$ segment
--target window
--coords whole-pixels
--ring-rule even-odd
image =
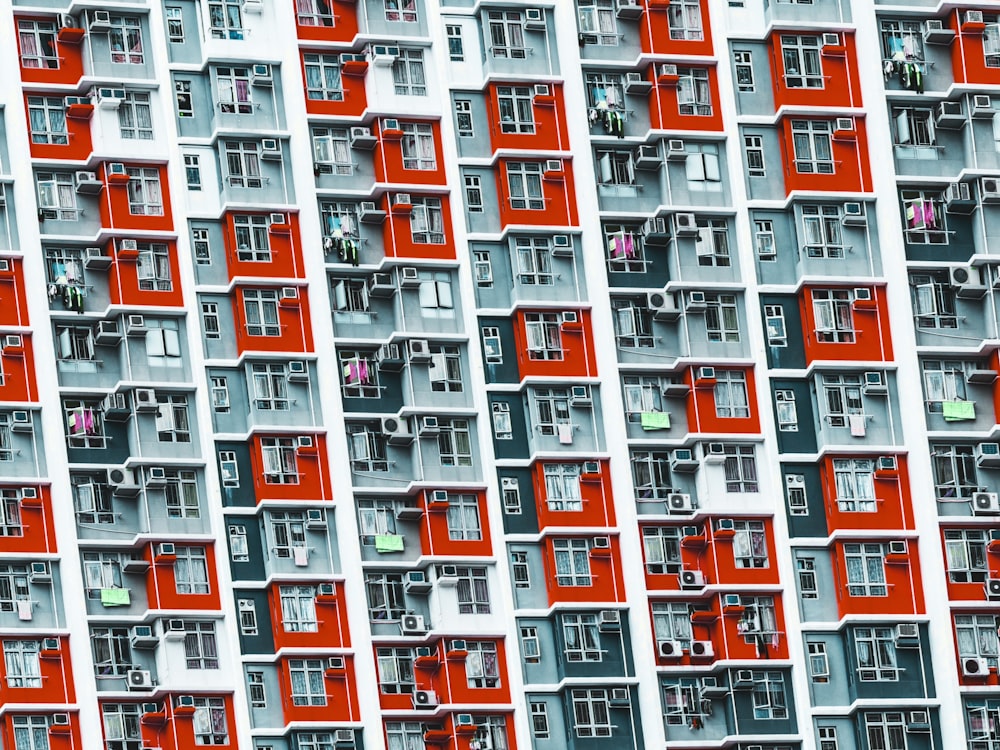
[[[561,334],[561,317],[556,313],[525,313],[524,318],[529,360],[563,360],[563,353]]]
[[[354,164],[351,157],[351,149],[347,129],[341,128],[313,127],[312,132],[314,167],[319,174],[334,174],[342,176],[348,176],[354,174]]]
[[[170,257],[167,244],[136,243],[139,254],[137,264],[137,277],[140,290],[149,291],[169,291],[173,289]]]
[[[984,31],[984,55],[986,67],[992,68],[996,68],[1000,67],[1000,23],[998,23],[998,16],[994,14],[985,15],[983,19],[987,22]]]
[[[498,440],[509,440],[513,439],[512,424],[509,404],[504,402],[494,402],[492,405],[492,420],[493,424],[494,438]]]
[[[847,568],[847,586],[849,596],[887,596],[887,588],[885,576],[883,545],[878,543],[866,543],[862,544],[844,544],[845,561]]]
[[[408,694],[413,692],[415,688],[415,681],[413,665],[413,650],[408,648],[377,648],[376,652],[380,691],[385,694]]]
[[[784,69],[785,85],[789,88],[821,88],[825,87],[820,51],[820,40],[818,36],[807,36],[781,35],[781,44]]]
[[[777,618],[774,603],[774,598],[770,596],[742,596],[741,601],[744,611],[741,619],[737,624],[737,631],[743,638],[745,643],[757,646],[759,655],[766,648],[767,644],[772,643],[777,634]]]
[[[980,701],[983,705],[977,706],[966,704],[965,711],[966,720],[968,724],[968,736],[972,741],[968,746],[977,750],[986,750],[1000,740],[1000,706],[992,701]]]
[[[491,255],[490,251],[474,251],[474,268],[475,280],[478,287],[493,288],[493,273]],[[470,205],[467,209],[471,211],[475,209]],[[466,178],[466,184],[469,185],[469,178]],[[478,177],[476,177],[477,182],[478,184]]]
[[[643,526],[642,531],[642,539],[646,569],[649,574],[679,574],[682,568],[680,543],[681,533],[680,528],[669,526]]]
[[[118,108],[119,131],[122,139],[153,140],[153,135],[152,119],[149,93],[132,91],[126,91],[125,97]]]
[[[954,618],[958,653],[961,658],[986,658],[991,668],[996,668],[998,659],[998,639],[996,617],[991,614],[956,614]]]
[[[773,224],[772,220],[754,220],[754,237],[755,247],[758,257],[761,261],[776,261],[776,249]]]
[[[461,26],[448,24],[446,27],[446,34],[448,45],[449,57],[452,62],[463,62],[465,58],[464,55],[464,46]]]
[[[57,326],[56,329],[58,346],[57,353],[59,367],[68,369],[72,368],[81,371],[96,372],[95,345],[93,331],[89,327]],[[11,460],[8,458],[0,460]]]
[[[239,487],[239,471],[235,451],[219,451],[219,455],[220,471],[224,487]]]
[[[812,683],[824,684],[829,682],[830,674],[829,661],[825,643],[821,642],[807,642],[807,655],[810,675]]]
[[[485,567],[475,567],[459,566],[457,570],[458,576],[457,594],[458,596],[459,614],[487,614],[491,612],[488,581]]]
[[[343,101],[344,95],[339,58],[334,55],[312,54],[304,54],[303,58],[307,99],[314,100]]]
[[[602,109],[614,107],[623,120],[627,118],[627,112],[624,108],[625,103],[623,79],[619,73],[587,72],[584,77],[588,105],[592,110],[599,107]]]
[[[708,219],[701,218],[697,219],[698,235],[694,244],[699,266],[729,267],[731,262],[728,227],[726,219]]]
[[[410,216],[411,241],[416,244],[445,244],[445,233],[441,199],[434,197],[413,197],[413,209]]]
[[[487,326],[481,329],[484,355],[487,364],[503,364],[502,344],[499,329],[500,328]]]
[[[974,448],[970,445],[948,445],[939,444],[931,446],[931,453],[936,496],[940,500],[962,500],[971,498],[972,494],[980,490],[978,483]]]
[[[296,4],[297,20],[298,24],[302,26],[316,26],[333,27],[335,24],[335,17],[329,0],[299,0]]]
[[[740,370],[720,370],[716,369],[716,384],[714,388],[714,395],[716,416],[720,418],[749,418],[750,412],[748,401],[746,374]]]
[[[840,512],[877,512],[877,502],[874,491],[874,461],[869,459],[834,459],[833,464],[837,504]]]
[[[376,536],[397,536],[396,515],[396,508],[394,502],[387,500],[357,500],[358,510],[358,520],[361,545],[374,547],[377,545]]]
[[[719,192],[722,188],[719,153],[718,145],[713,144],[703,144],[694,147],[702,149],[689,153],[685,159],[685,172],[688,190],[696,192],[701,191]]]
[[[813,310],[816,338],[818,342],[827,343],[854,343],[856,335],[853,323],[853,311],[852,306],[853,296],[850,290],[844,289],[813,289],[812,294]]]
[[[901,58],[908,61],[924,59],[923,23],[918,20],[882,19],[880,25],[883,59],[892,60]]]
[[[32,143],[41,144],[66,145],[70,142],[66,122],[64,99],[57,97],[39,97],[29,96],[27,100]]]
[[[858,673],[860,681],[876,681],[881,682],[898,680],[899,672],[897,665],[895,639],[895,629],[887,627],[854,627],[853,632]]]
[[[328,732],[297,732],[293,734],[295,745],[293,750],[331,750],[335,745],[332,733]],[[421,726],[418,724],[406,723],[406,726]],[[387,728],[393,725],[391,723],[386,723]],[[400,750],[405,746],[399,745]],[[412,733],[406,736],[413,737]],[[265,750],[266,746],[260,749]]]
[[[282,327],[279,323],[278,312],[278,290],[272,289],[242,289],[244,307],[246,332],[248,336],[280,336]]]
[[[221,336],[221,327],[218,309],[218,303],[201,303],[203,332],[207,339],[219,339]]]
[[[28,565],[8,565],[0,565],[0,611],[7,612],[14,612],[19,607],[25,607],[28,605],[19,605],[18,602],[31,602],[31,592],[28,579]],[[27,607],[30,613],[31,608]]]
[[[609,186],[636,186],[636,180],[632,152],[619,150],[596,150],[598,180],[600,185]]]
[[[477,496],[469,494],[450,494],[449,499],[449,504],[447,512],[447,520],[449,540],[472,541],[478,541],[482,539],[482,531]]]
[[[334,282],[332,288],[335,313],[354,316],[358,320],[366,322],[371,311],[367,285],[364,280],[347,279]]]
[[[853,434],[860,430],[863,434],[867,417],[864,412],[861,375],[830,375],[826,374],[821,376],[823,391],[823,402],[819,405],[824,412],[827,423],[833,427],[845,427],[850,425]]]
[[[358,237],[358,227],[357,204],[350,202],[320,201],[321,222],[324,229],[324,235],[331,238],[344,237]]]
[[[632,478],[636,493],[636,499],[642,501],[655,501],[666,500],[669,495],[676,490],[671,486],[669,464],[669,454],[665,451],[635,451],[631,453]]]
[[[230,551],[230,557],[233,562],[249,562],[249,549],[245,524],[233,524],[228,526],[228,536]]]
[[[416,0],[383,0],[386,21],[399,21],[413,23],[417,22],[417,15]]]
[[[44,715],[14,715],[10,720],[13,727],[14,750],[49,750],[49,729],[51,717]]]
[[[733,521],[735,532],[733,540],[733,545],[735,564],[737,568],[769,568],[767,541],[763,521],[742,520],[738,519]]]
[[[692,639],[690,604],[683,602],[654,602],[651,607],[653,621],[654,637],[658,643],[669,641],[680,641],[683,647],[688,647]]]
[[[609,272],[643,273],[648,265],[645,259],[645,249],[641,231],[638,226],[615,224],[604,224],[605,245],[607,252],[607,263]]]
[[[546,504],[549,511],[582,511],[582,501],[580,491],[580,464],[555,464],[545,463],[543,468]]]
[[[308,549],[306,545],[305,528],[305,514],[301,511],[267,511],[265,516],[273,547],[273,553],[278,558],[293,558],[298,565],[303,559],[308,560]]]
[[[659,378],[646,376],[623,376],[623,387],[626,416],[628,422],[637,423],[642,422],[642,415],[657,412],[663,412],[664,401],[663,394],[663,384]]]
[[[269,222],[268,217],[261,215],[237,215],[233,217],[238,261],[253,262],[270,262],[272,258],[268,232]]]
[[[105,742],[104,746],[105,750],[133,750],[143,747],[140,721],[141,715],[141,706],[136,703],[106,703],[101,705]]]
[[[439,419],[439,426],[440,430],[437,439],[441,466],[464,467],[469,467],[473,465],[472,456],[472,448],[469,421],[465,419]]]
[[[845,247],[842,235],[842,221],[841,210],[839,206],[826,205],[803,205],[802,212],[804,251],[809,258],[845,258]]]
[[[422,50],[402,48],[392,67],[395,94],[407,96],[427,96],[427,90],[424,67],[423,54]]]
[[[560,616],[563,636],[564,655],[568,662],[598,662],[602,660],[602,653],[598,623],[598,616],[594,614],[567,613]]]
[[[705,294],[706,308],[705,316],[708,341],[733,343],[740,341],[739,315],[736,294]]]
[[[386,456],[386,437],[379,431],[373,430],[363,424],[348,424],[348,443],[351,459],[352,470],[356,472],[387,472],[389,468],[389,463]]]
[[[374,361],[372,353],[353,350],[340,350],[339,355],[343,397],[348,398],[378,398],[381,391],[379,384],[378,369]],[[270,366],[280,368],[282,381],[286,383],[285,369],[284,365]],[[283,408],[288,408],[286,402]],[[282,388],[287,387],[282,383]]]
[[[291,688],[292,704],[296,706],[327,706],[323,659],[290,659],[288,663]]]
[[[4,640],[3,648],[7,686],[11,688],[42,688],[42,680],[40,672],[39,651],[39,642],[35,640]]]
[[[209,5],[209,14],[212,39],[221,39],[242,40],[244,36],[242,24],[241,9],[242,3],[238,0],[210,0]]]
[[[228,177],[228,182],[231,187],[256,188],[263,188],[263,180],[261,176],[259,154],[259,143],[251,141],[226,141],[225,146],[225,153]]]
[[[524,44],[524,20],[520,11],[490,11],[487,15],[489,37],[490,35],[490,51],[493,57],[517,59],[524,59],[528,51]]]
[[[70,478],[77,520],[77,524],[110,524],[116,521],[110,489],[102,479],[88,474],[71,474]]]
[[[202,188],[201,180],[200,159],[199,155],[192,155],[186,154],[184,157],[184,163],[187,189],[191,191],[200,191]],[[210,261],[210,256],[207,252],[199,254],[198,248],[196,243],[195,251],[196,259],[200,265]]]
[[[607,690],[601,689],[574,689],[570,691],[573,710],[573,726],[577,737],[610,737],[612,731]]]
[[[700,0],[671,0],[668,10],[668,23],[671,40],[688,40],[695,41],[703,39],[703,35]]]
[[[739,93],[753,93],[755,90],[755,84],[753,68],[752,55],[750,51],[733,51],[733,57],[735,65],[737,89]]]
[[[64,415],[67,427],[68,443],[71,448],[106,448],[106,440],[103,413],[95,403],[72,399],[68,399],[63,402]]]
[[[87,552],[83,554],[83,567],[85,586],[88,599],[100,599],[104,590],[123,588],[120,558],[117,553],[108,553]],[[25,581],[25,591],[27,594],[27,585]]]
[[[254,408],[261,410],[289,410],[287,370],[286,365],[279,363],[253,363],[250,367]]]
[[[933,191],[901,190],[900,194],[903,207],[905,242],[913,244],[947,244],[949,240],[947,226],[947,218],[941,194]]]
[[[527,552],[521,551],[514,551],[510,552],[512,572],[512,578],[516,588],[530,588],[530,569]]]
[[[193,670],[212,670],[219,669],[218,650],[214,623],[209,621],[184,621],[185,635],[184,644],[185,650],[186,668]]]
[[[788,715],[783,676],[781,672],[774,671],[760,672],[755,671],[752,698],[755,719],[770,720],[787,719]]]
[[[518,478],[514,477],[501,477],[501,497],[505,513],[510,514],[521,514],[522,508]]]
[[[764,305],[765,323],[765,331],[767,336],[768,346],[775,347],[783,347],[787,346],[787,332],[783,307],[780,305]]]
[[[20,512],[21,492],[15,488],[0,489],[0,537],[22,537],[24,533]],[[0,438],[1,445],[4,438]]]
[[[550,736],[549,722],[547,712],[547,704],[543,702],[529,702],[529,708],[532,732],[532,736],[537,739],[548,739]]]
[[[266,709],[267,701],[263,671],[253,670],[247,672],[247,690],[249,702],[252,709]]]
[[[863,712],[865,731],[867,738],[867,747],[880,750],[906,750],[907,745],[904,713],[899,711],[892,712]]]
[[[226,745],[230,744],[228,733],[227,718],[225,699],[218,697],[208,697],[194,696],[195,710],[193,720],[195,740],[195,745]]]
[[[143,44],[140,20],[136,17],[131,17],[112,15],[110,19],[111,28],[108,35],[110,50],[110,59],[112,63],[137,64],[144,64]]]
[[[403,134],[401,146],[404,169],[415,170],[436,170],[436,161],[434,137],[432,126],[427,123],[402,122],[401,127]]]
[[[535,132],[534,114],[531,88],[526,86],[521,87],[497,86],[498,110],[502,133],[510,133],[531,134]]]
[[[130,178],[128,185],[129,204],[130,214],[137,215],[163,216],[163,206],[159,168],[141,168],[129,167],[126,171]]]
[[[68,172],[36,172],[38,195],[38,203],[41,216],[45,219],[56,219],[60,221],[74,221],[78,219],[80,214],[77,208],[74,180],[73,174]]]
[[[21,57],[20,61],[23,68],[42,68],[55,69],[59,68],[59,54],[56,42],[56,30],[55,23],[51,22],[30,20],[18,20],[17,26]]]
[[[684,681],[668,682],[663,683],[664,703],[664,716],[666,724],[676,726],[685,725],[698,728],[702,727],[700,723],[704,714],[698,683],[688,680]]]
[[[918,328],[954,329],[958,327],[958,318],[956,308],[956,293],[944,273],[915,273],[910,275],[911,299]]]
[[[983,583],[987,580],[989,573],[986,554],[986,531],[979,529],[944,529],[946,563],[950,582],[958,583]]]
[[[552,541],[556,573],[556,582],[558,586],[592,586],[592,579],[589,562],[590,545],[586,539],[556,539]]]
[[[540,643],[538,633],[538,628],[533,626],[520,627],[520,641],[522,654],[526,662],[531,663],[538,663],[540,660]]]
[[[832,152],[832,126],[829,121],[815,120],[793,120],[791,124],[796,171],[800,173],[831,174],[835,173]]]
[[[198,546],[176,546],[176,560],[174,564],[174,575],[176,594],[210,594],[206,553],[205,548]]]
[[[406,611],[403,582],[401,574],[387,573],[380,574],[367,574],[366,579],[366,587],[370,621],[398,621]]]
[[[893,126],[894,144],[898,147],[906,147],[927,149],[936,145],[936,136],[933,110],[927,109],[904,107],[891,109],[890,114]],[[909,150],[905,148],[897,148],[897,156],[905,157],[916,156],[918,152]],[[920,158],[927,158],[922,152]],[[937,156],[935,152],[933,159]]]
[[[159,442],[166,442],[189,443],[191,439],[187,397],[182,394],[158,394],[158,411],[156,419],[156,426]]]
[[[559,435],[561,442],[567,440],[572,443],[572,436],[575,429],[570,416],[569,407],[569,389],[536,388],[529,391],[533,408],[536,426],[540,434],[548,436]]]
[[[281,585],[279,589],[282,625],[285,632],[318,632],[318,622],[315,604],[316,591],[314,587],[301,585]]]
[[[542,164],[538,162],[506,162],[506,169],[510,203],[512,209],[545,210],[545,200],[542,187]]]
[[[619,42],[619,35],[617,31],[616,12],[613,0],[578,0],[578,15],[581,38],[585,44],[597,44],[607,46],[616,46]]]
[[[708,69],[702,68],[694,68],[678,67],[679,79],[677,93],[679,115],[685,115],[711,116],[713,111]]]
[[[422,750],[426,747],[423,738],[425,729],[425,725],[419,722],[401,722],[397,721],[385,723],[388,750]],[[315,750],[312,748],[300,748],[300,750]]]
[[[966,376],[964,362],[955,360],[924,360],[922,364],[927,412],[932,413],[942,413],[945,401],[967,400]]]
[[[164,479],[165,483],[163,488],[165,500],[165,505],[168,518],[177,518],[196,519],[200,517],[200,507],[196,472],[192,470],[178,469],[167,469],[164,473]]]
[[[494,688],[500,686],[500,680],[497,647],[496,643],[491,641],[466,641],[468,654],[465,665],[468,688]]]
[[[457,133],[459,137],[474,137],[474,126],[472,114],[471,100],[463,100],[455,100],[456,126]]]
[[[755,454],[753,445],[724,445],[725,457],[724,466],[727,492],[748,492],[755,493],[759,491],[758,486]]]
[[[193,104],[193,100],[191,92],[191,82],[186,80],[179,80],[175,82],[175,97],[178,117],[194,117]]]
[[[762,136],[756,135],[746,135],[744,138],[744,152],[747,164],[747,174],[751,177],[766,177],[763,140]]]
[[[805,487],[805,477],[801,474],[785,474],[786,494],[790,515],[809,515],[809,510]]]

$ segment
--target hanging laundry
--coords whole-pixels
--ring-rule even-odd
[[[308,565],[309,552],[307,546],[294,546],[292,549],[294,564],[299,567],[304,567]]]
[[[564,424],[566,423],[557,425],[558,433],[559,443],[565,445],[572,444],[573,440],[573,432],[574,428],[572,424]]]
[[[854,414],[848,416],[851,437],[864,437],[866,434],[866,416]]]
[[[624,254],[626,258],[634,258],[636,254],[635,251],[635,243],[632,234],[626,234],[624,238]]]

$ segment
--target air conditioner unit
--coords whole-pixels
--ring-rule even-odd
[[[700,464],[698,460],[694,458],[692,450],[687,448],[677,448],[670,452],[670,467],[671,471],[682,472],[693,472],[697,470]]]
[[[282,152],[280,142],[278,139],[272,139],[266,138],[261,140],[261,159],[266,160],[280,160],[282,157]]]
[[[574,256],[574,248],[569,235],[562,234],[558,235],[554,235],[552,239],[551,255],[554,257],[568,257],[570,258]]]
[[[893,555],[906,555],[908,547],[906,541],[902,540],[893,540],[888,543],[888,554]]]
[[[699,237],[699,228],[697,225],[695,213],[683,212],[674,214],[673,221],[674,232],[677,237]]]
[[[672,161],[685,160],[688,155],[685,146],[684,141],[679,139],[669,139],[667,142],[667,148],[666,157],[668,161]]]
[[[667,221],[662,217],[651,217],[645,221],[640,231],[647,246],[660,246],[668,244],[671,240],[671,236],[668,228]]]
[[[432,356],[429,347],[429,342],[425,339],[410,339],[408,342],[408,356],[411,363],[425,364],[431,362]]]
[[[582,386],[572,386],[570,396],[570,405],[573,407],[589,407],[593,403],[589,386],[584,385]]]
[[[869,394],[878,395],[887,394],[888,388],[884,373],[880,371],[869,371],[864,373],[864,384],[863,389],[864,393]]]
[[[96,88],[96,101],[97,107],[103,110],[117,110],[125,98],[125,89],[103,88]],[[125,174],[124,169],[116,174]]]
[[[990,95],[977,94],[972,96],[972,116],[979,118],[992,118],[994,111],[993,103]]]
[[[664,63],[659,65],[658,70],[658,78],[662,83],[667,84],[676,83],[678,78],[678,66],[675,64]]]
[[[456,565],[441,565],[438,569],[438,583],[451,586],[457,584],[458,576],[458,569]]]
[[[424,618],[420,615],[406,614],[401,617],[400,623],[401,633],[404,635],[421,635],[427,632]]]
[[[957,182],[949,185],[944,192],[944,202],[945,210],[950,213],[970,213],[975,209],[976,205],[975,198],[971,194],[969,183],[964,182]]]
[[[148,388],[137,388],[133,393],[133,397],[137,413],[156,413],[160,410],[155,390]]]
[[[673,321],[679,318],[681,312],[677,304],[676,294],[667,292],[651,292],[647,294],[647,307],[653,314],[654,320]]]
[[[418,437],[430,437],[437,436],[440,432],[440,427],[438,419],[436,416],[424,416],[420,418],[418,426]]]
[[[376,203],[372,201],[363,201],[359,203],[359,220],[363,223],[369,224],[382,223],[386,217],[386,212],[378,207]]]
[[[754,683],[754,679],[752,670],[741,669],[735,671],[733,681],[733,687],[736,689],[745,689],[752,688]]]
[[[550,159],[545,161],[544,172],[547,175],[552,175],[561,174],[563,171],[563,164],[562,160],[556,159]]]
[[[195,706],[194,697],[189,695],[182,695],[177,698],[177,707],[188,708],[192,708]]]
[[[680,574],[680,585],[682,589],[690,590],[691,589],[700,589],[705,587],[706,583],[705,577],[703,571],[695,570],[683,569]]]
[[[743,609],[742,597],[738,594],[726,594],[723,598],[723,607],[729,609]]]
[[[668,641],[663,641],[659,642],[659,653],[661,657],[668,658],[679,658],[683,657],[683,648],[681,642],[672,640]]]
[[[133,648],[140,649],[145,649],[156,648],[159,643],[159,639],[155,634],[152,627],[148,625],[136,625],[131,628],[130,635],[130,641]]]
[[[987,599],[991,601],[995,601],[1000,600],[1000,579],[992,578],[987,578],[984,587]]]
[[[460,726],[465,727],[474,726],[475,724],[472,714],[466,713],[457,714],[454,722],[456,726]]]
[[[822,36],[822,45],[825,47],[837,47],[841,45],[841,36],[837,33],[824,33]]]
[[[697,641],[692,641],[689,648],[689,653],[692,658],[714,658],[714,649],[712,641],[708,640],[699,640]]]
[[[308,509],[305,524],[306,528],[312,530],[319,530],[327,528],[327,520],[325,512],[320,509]]]
[[[350,142],[352,147],[356,149],[370,150],[373,149],[377,142],[377,138],[372,133],[370,127],[350,127]]]
[[[919,732],[924,733],[930,731],[930,727],[929,712],[925,710],[920,710],[916,711],[908,711],[906,714],[906,732]]]
[[[704,291],[690,291],[687,295],[685,310],[690,313],[701,313],[707,311],[707,301]]]
[[[419,274],[419,270],[415,267],[400,267],[398,273],[400,286],[405,289],[412,289],[419,288],[421,283],[421,279]]]
[[[597,536],[592,539],[591,546],[591,550],[606,550],[611,549],[610,538],[606,536]]]
[[[48,562],[41,561],[39,562],[32,562],[30,568],[30,580],[33,582],[46,582],[51,581],[51,571]]]
[[[462,654],[467,652],[467,641],[463,639],[454,639],[449,642],[447,650],[448,653]]]
[[[89,171],[80,171],[75,174],[75,188],[77,193],[82,194],[97,194],[103,189],[104,185],[98,178],[95,172]]]
[[[1000,443],[992,442],[984,442],[977,445],[975,449],[977,462],[977,466],[981,468],[1000,468]]]
[[[412,700],[414,709],[431,709],[438,707],[438,699],[436,693],[430,690],[417,690],[413,692]]]
[[[862,227],[867,225],[867,220],[864,209],[864,205],[859,202],[848,202],[844,204],[841,222],[844,226],[849,226]]]
[[[145,325],[143,316],[131,314],[126,317],[126,335],[131,336],[145,336],[147,332]]]
[[[592,478],[600,479],[601,473],[601,466],[599,461],[585,461],[581,467],[581,479]]]
[[[306,362],[301,360],[293,360],[288,362],[286,379],[290,382],[308,382],[309,378],[309,370]]]
[[[561,314],[561,327],[569,329],[578,328],[580,321],[577,311],[563,311]]]
[[[447,508],[450,504],[449,497],[447,490],[433,490],[427,493],[427,504],[431,507],[439,509]]]
[[[251,85],[262,86],[271,86],[273,83],[272,71],[270,65],[264,64],[255,64],[252,66],[251,81]]]
[[[80,27],[75,16],[68,14],[60,14],[58,22],[60,29],[79,29]]]
[[[159,558],[172,558],[176,556],[176,548],[173,542],[161,542],[155,546],[155,556]]]
[[[327,661],[327,670],[334,671],[343,671],[345,668],[345,660],[343,656],[330,656]]]
[[[370,48],[371,61],[377,66],[388,67],[393,65],[399,56],[399,48],[394,46],[382,45],[372,45]]]
[[[271,213],[269,216],[269,223],[272,228],[276,225],[280,226],[289,224],[288,214],[284,213]]]
[[[539,8],[526,8],[524,12],[524,25],[525,29],[536,30],[545,30],[545,14],[543,9]]]
[[[112,491],[112,494],[117,497],[137,497],[141,488],[135,480],[132,470],[121,467],[119,468],[112,468],[107,471],[107,482]]]
[[[949,44],[955,39],[955,31],[946,27],[941,19],[927,19],[924,23],[924,32],[923,37],[925,42],[929,44]]]
[[[703,538],[701,529],[697,525],[682,526],[681,535],[683,539],[687,539],[698,540]]]
[[[317,586],[316,594],[318,598],[323,598],[328,599],[336,597],[336,586],[332,583],[322,583]]]
[[[661,156],[657,145],[639,145],[635,153],[634,160],[635,168],[641,170],[657,171],[663,164],[663,160]]]
[[[167,483],[166,471],[164,467],[154,467],[148,467],[145,484],[147,488],[154,487],[164,487]]]
[[[105,10],[94,10],[90,16],[90,21],[89,28],[91,32],[107,32],[111,30],[110,12]]]
[[[404,584],[404,588],[407,593],[416,594],[427,594],[432,590],[433,586],[423,571],[409,571],[406,575]]]
[[[154,686],[151,672],[147,670],[132,669],[126,672],[126,683],[128,690],[152,690]]]
[[[834,125],[834,132],[853,132],[855,129],[855,122],[853,118],[847,117],[836,118]]]
[[[551,88],[548,84],[535,84],[533,89],[535,97],[547,97],[552,95]]]
[[[983,11],[979,10],[966,10],[962,19],[964,24],[980,24],[984,23]]]
[[[52,724],[60,726],[68,726],[70,723],[70,718],[68,713],[57,713],[52,715]]]
[[[991,515],[1000,513],[1000,499],[998,499],[998,493],[992,492],[976,492],[972,494],[971,502],[973,513],[977,515]]]
[[[981,657],[962,657],[962,668],[963,676],[978,677],[984,677],[989,675],[989,668],[988,659]]]
[[[669,513],[689,513],[695,510],[691,494],[684,493],[670,493],[667,498],[667,508]]]
[[[619,610],[610,609],[601,611],[599,617],[599,630],[603,632],[608,632],[619,631],[621,627],[621,614]]]
[[[919,627],[917,623],[899,623],[896,627],[895,639],[898,641],[901,640],[906,640],[919,639]]]
[[[410,430],[408,422],[405,418],[395,416],[381,418],[381,431],[390,445],[408,445],[412,443],[415,437]]]

